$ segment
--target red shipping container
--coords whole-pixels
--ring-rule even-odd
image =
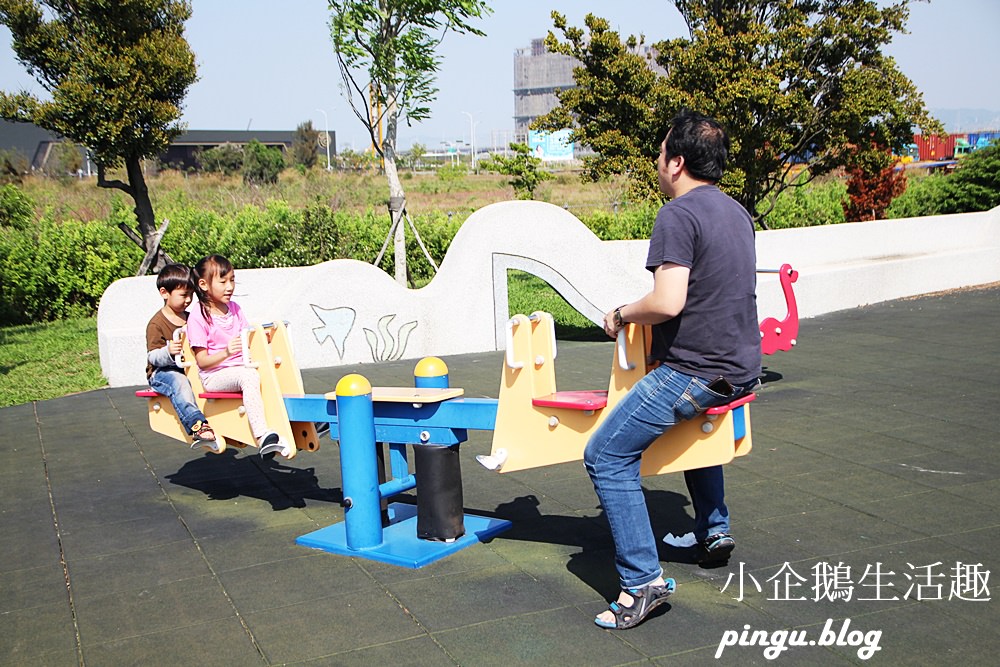
[[[914,135],[914,143],[918,146],[919,161],[936,161],[954,158],[956,138],[966,139],[967,135],[955,133],[942,137],[935,135]]]

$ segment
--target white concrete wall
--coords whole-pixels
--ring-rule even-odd
[[[459,231],[434,281],[420,290],[402,289],[383,271],[354,260],[337,260],[309,267],[237,271],[236,299],[254,322],[280,319],[290,322],[297,360],[302,368],[503,349],[503,325],[507,318],[506,269],[521,269],[540,276],[556,288],[577,309],[596,323],[603,312],[638,297],[651,286],[651,276],[644,268],[646,241],[601,242],[569,212],[546,203],[517,201],[494,204],[473,213]],[[801,273],[795,286],[801,317],[945,289],[1000,281],[1000,210],[979,213],[762,232],[757,235],[758,267],[774,269],[787,262]],[[155,288],[155,277],[119,279],[102,296],[98,314],[98,335],[102,369],[112,387],[144,384],[144,327],[150,316],[162,303]],[[784,317],[784,302],[775,274],[760,274],[758,281],[759,317]]]

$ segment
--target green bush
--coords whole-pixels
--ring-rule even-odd
[[[887,216],[891,218],[901,218],[981,211],[988,210],[1000,205],[1000,144],[995,143],[988,147],[977,150],[962,159],[953,173],[947,175],[935,174],[921,177],[910,172],[906,190],[894,200],[887,211]]]
[[[201,170],[208,172],[217,172],[228,176],[242,172],[243,166],[243,150],[237,145],[229,143],[224,144],[197,152],[196,161]]]
[[[35,215],[35,203],[13,183],[0,186],[0,227],[10,227],[18,229],[25,229],[33,222]]]
[[[0,326],[88,315],[94,313],[104,291],[115,280],[131,275],[142,258],[142,252],[106,221],[85,222],[70,220],[59,223],[45,216],[30,229],[6,229],[0,236]]]
[[[1000,205],[1000,144],[995,143],[988,147],[976,150],[961,160],[953,174],[948,177],[950,188],[950,195],[944,207],[943,213],[958,213],[988,210]]]
[[[603,240],[618,240],[622,239],[643,240],[648,239],[659,208],[659,204],[650,202],[622,208],[618,213],[597,210],[580,218],[583,223],[599,238]]]
[[[947,176],[937,174],[920,176],[910,172],[907,176],[907,186],[903,193],[893,200],[886,212],[888,218],[904,218],[934,215],[942,213],[946,201],[949,197],[949,185]]]
[[[779,229],[845,223],[844,204],[848,199],[846,184],[838,179],[822,182],[815,182],[805,185],[799,185],[786,188],[778,197],[773,208],[765,217],[765,223],[769,229]]]
[[[284,158],[280,150],[276,148],[269,148],[255,139],[244,147],[243,170],[243,179],[245,183],[254,185],[273,184],[278,181],[278,177],[284,166]]]

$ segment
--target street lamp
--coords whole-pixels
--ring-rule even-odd
[[[327,171],[332,171],[330,152],[330,139],[328,121],[328,117],[326,111],[322,109],[316,109],[324,115],[325,125],[325,135],[322,144],[325,145],[327,164]]]
[[[474,174],[476,172],[476,160],[475,137],[475,125],[478,123],[474,122],[472,113],[462,111],[463,114],[469,117],[470,122],[471,160],[471,168]]]

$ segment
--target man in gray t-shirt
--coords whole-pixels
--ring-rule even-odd
[[[664,579],[639,477],[641,453],[673,424],[754,390],[760,373],[760,338],[755,299],[755,257],[752,219],[744,208],[717,188],[729,151],[729,139],[718,122],[696,113],[683,112],[673,119],[657,163],[660,189],[672,199],[659,210],[651,237],[647,265],[654,277],[654,288],[639,300],[617,308],[605,315],[604,328],[613,338],[626,322],[653,325],[652,357],[662,363],[637,383],[599,426],[586,445],[584,461],[611,527],[622,592],[594,622],[601,627],[623,629],[637,625],[674,590],[674,580]],[[736,544],[730,533],[721,465],[684,472],[695,513],[695,531],[701,564],[725,563]]]

